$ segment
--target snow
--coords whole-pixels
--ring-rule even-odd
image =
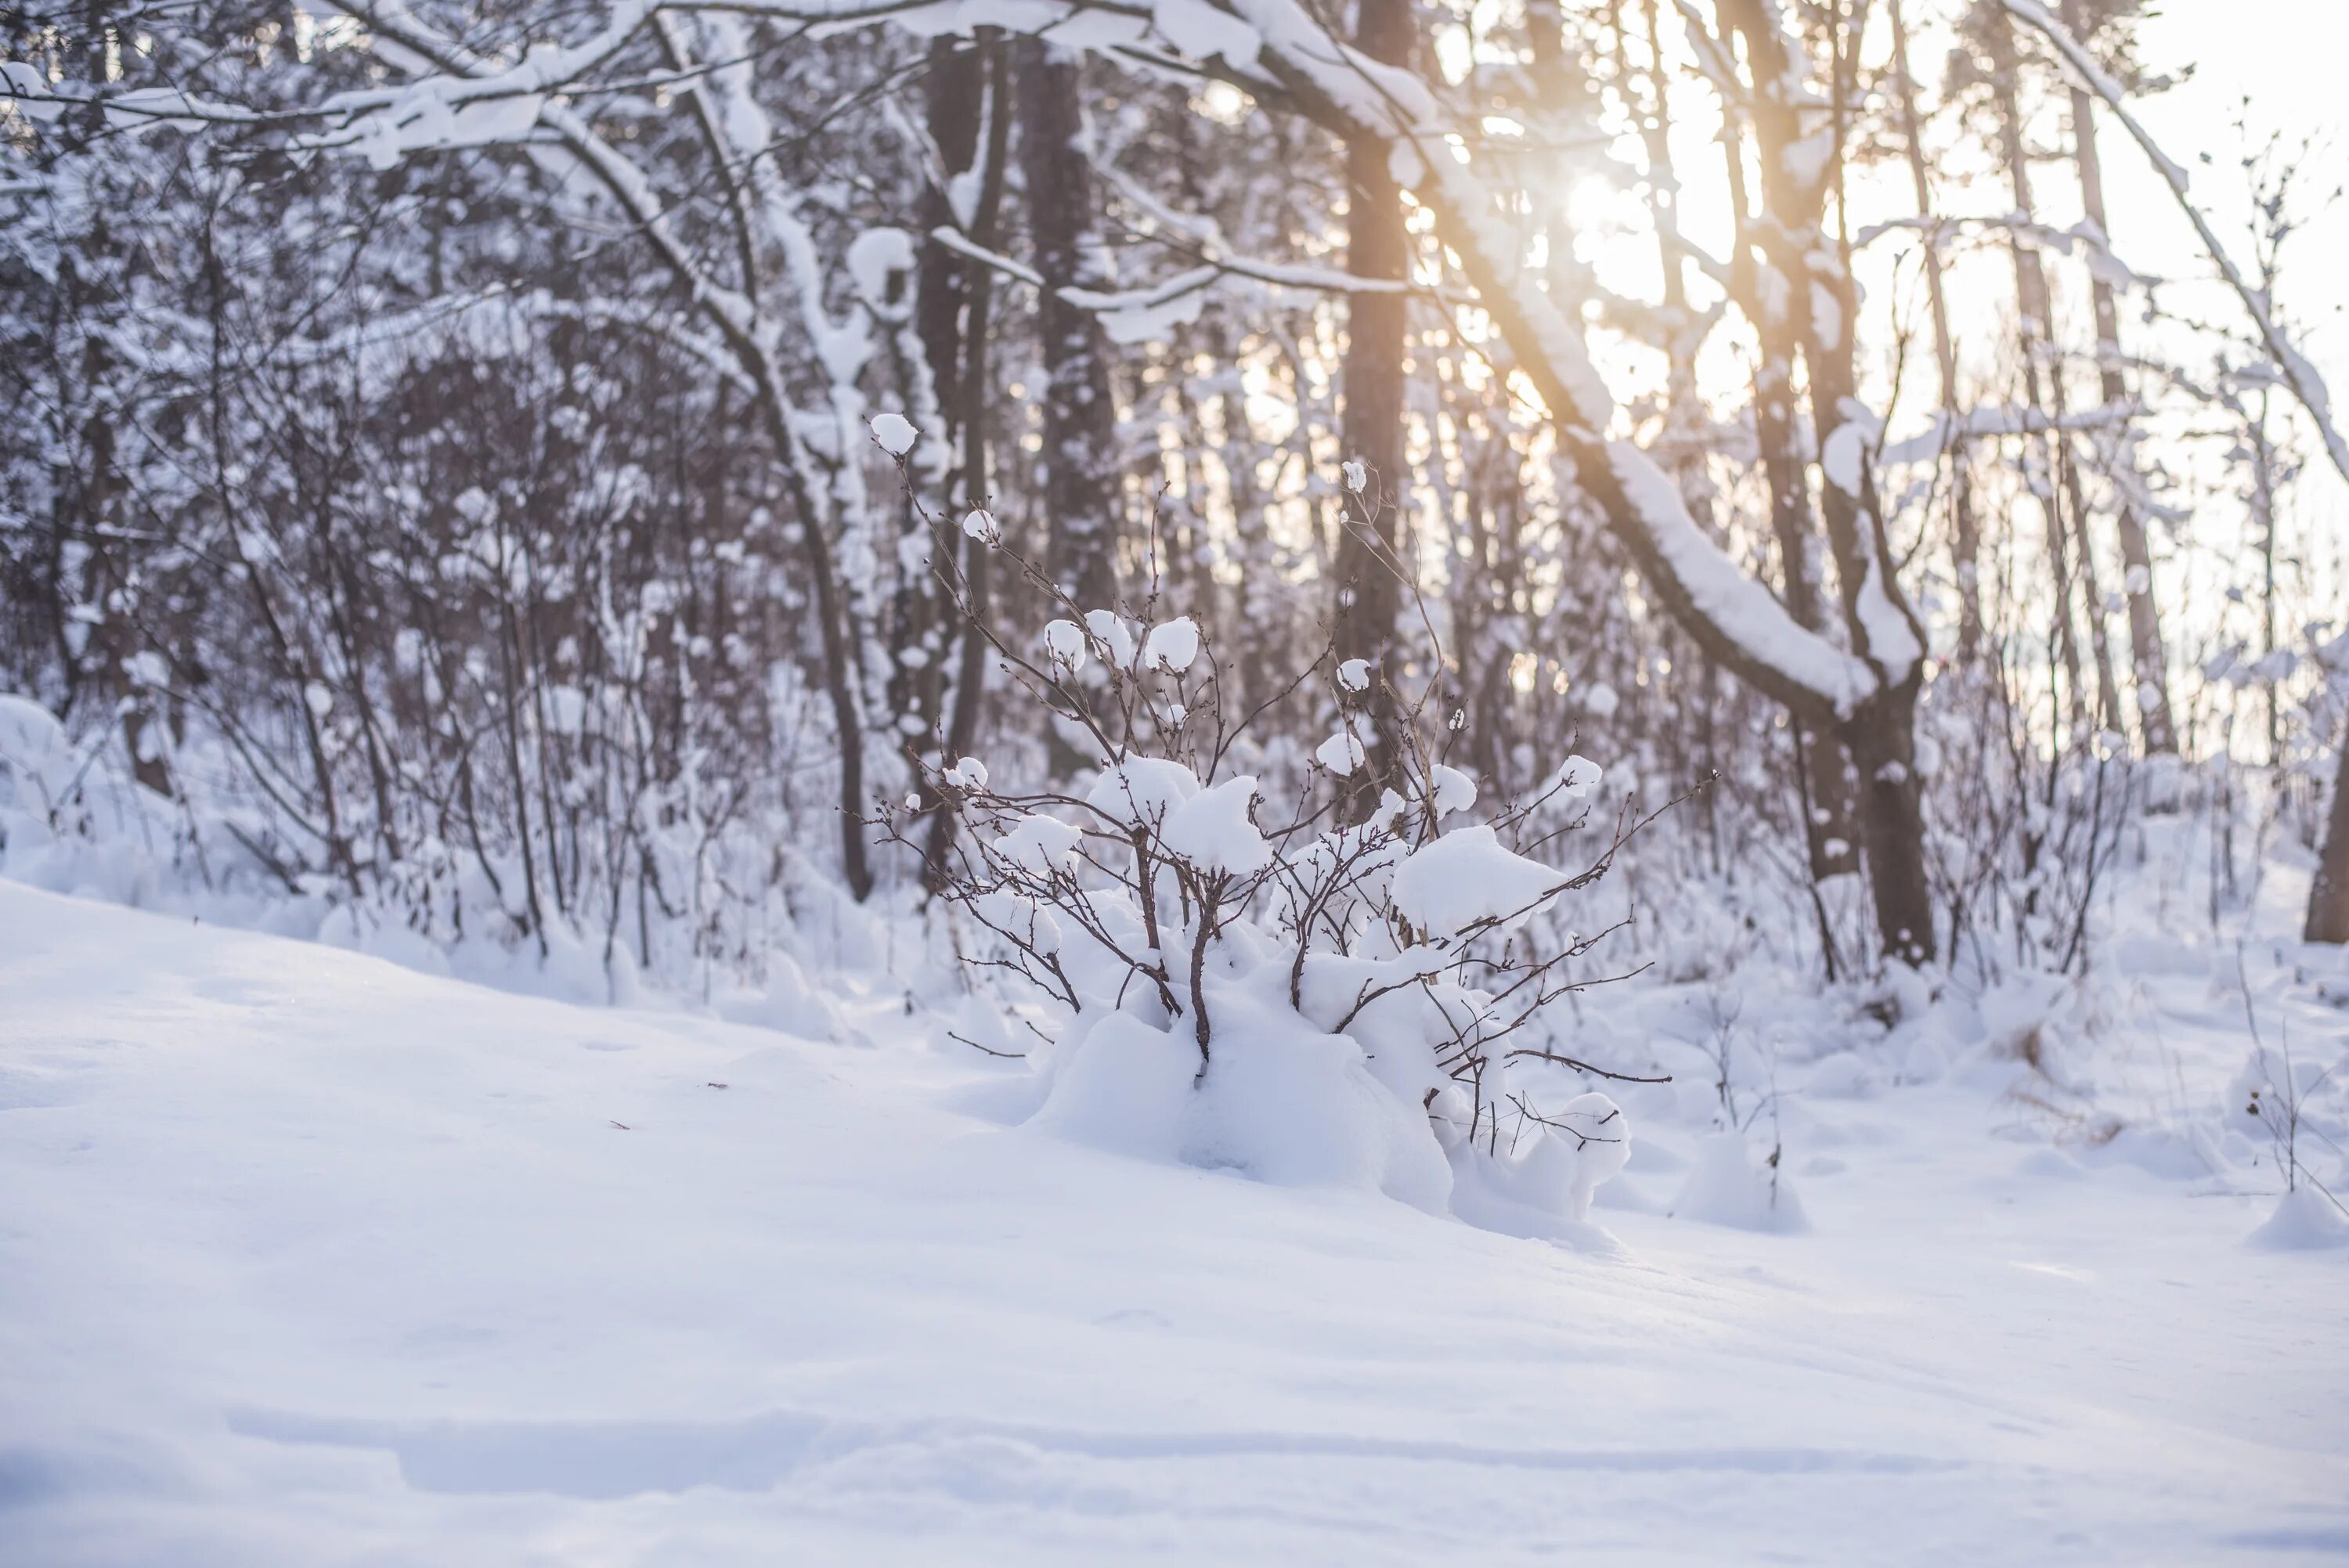
[[[901,458],[909,453],[919,439],[918,433],[911,423],[901,415],[892,412],[885,412],[874,418],[869,423],[874,438],[887,454],[894,458]]]
[[[1143,644],[1143,663],[1147,669],[1180,674],[1187,670],[1197,655],[1200,646],[1200,631],[1191,616],[1184,615],[1153,627]]]
[[[1113,1013],[1063,1051],[1045,1102],[1027,1127],[1047,1136],[1172,1166],[1241,1172],[1276,1187],[1332,1189],[1387,1196],[1430,1213],[1444,1212],[1452,1174],[1441,1150],[1403,1104],[1370,1076],[1359,1047],[1341,1037],[1309,1032],[1228,991],[1219,997],[1225,1026],[1243,1032],[1247,1042],[1202,1076],[1200,1054],[1190,1036],[1153,1028],[1128,1014]]]
[[[1604,779],[1604,769],[1590,759],[1578,754],[1569,756],[1555,772],[1543,792],[1555,791],[1558,797],[1569,804],[1583,805],[1594,799]]]
[[[1245,71],[1256,67],[1262,41],[1256,30],[1230,14],[1201,0],[1151,0],[1150,12],[1154,30],[1179,51],[1200,62],[1220,55],[1230,67]]]
[[[1792,686],[1813,694],[1841,712],[1848,711],[1875,690],[1876,679],[1864,664],[1798,624],[1764,586],[1744,573],[1694,523],[1676,486],[1642,451],[1628,440],[1606,444],[1611,468],[1641,528],[1670,574],[1709,623],[1741,651]]]
[[[2250,1245],[2270,1251],[2311,1251],[2349,1246],[2349,1221],[2336,1205],[2309,1184],[2290,1190],[2277,1201],[2273,1214],[2251,1235]]]
[[[1848,495],[1857,497],[1862,492],[1865,456],[1869,432],[1857,421],[1845,421],[1829,433],[1821,451],[1822,471],[1828,481]]]
[[[1207,872],[1246,876],[1266,869],[1272,861],[1272,850],[1251,820],[1251,809],[1259,793],[1257,778],[1241,774],[1196,793],[1165,814],[1159,836],[1163,848]]]
[[[966,537],[991,547],[1000,542],[1001,531],[999,523],[990,511],[984,509],[973,509],[965,515],[961,526]]]
[[[1454,830],[1413,851],[1395,873],[1392,898],[1397,910],[1416,927],[1437,938],[1448,939],[1478,925],[1518,918],[1542,903],[1568,879],[1562,873],[1508,851],[1489,825],[1478,824]]]
[[[1772,1233],[1795,1233],[1810,1228],[1799,1200],[1785,1179],[1753,1161],[1744,1133],[1723,1130],[1703,1141],[1689,1175],[1671,1208],[1674,1216],[1734,1228]]]
[[[1438,819],[1474,808],[1478,796],[1478,789],[1475,779],[1463,771],[1443,764],[1435,764],[1431,768],[1433,808]]]
[[[916,262],[913,235],[899,228],[883,226],[864,230],[847,246],[844,260],[857,294],[868,306],[895,308],[891,297],[894,289],[900,289]]]
[[[1123,619],[1110,611],[1097,609],[1085,613],[1085,627],[1088,634],[1108,655],[1117,669],[1130,671],[1135,667],[1136,644],[1131,628]]]
[[[1340,689],[1352,693],[1367,692],[1371,684],[1371,672],[1368,661],[1361,658],[1350,658],[1340,662],[1337,676]]]
[[[1041,879],[1070,869],[1081,842],[1081,831],[1077,827],[1046,814],[1035,813],[1023,816],[1010,830],[995,839],[992,846],[997,855],[1031,875]]]
[[[1868,656],[1884,672],[1887,685],[1898,685],[1923,655],[1923,648],[1911,621],[1892,601],[1888,591],[1882,562],[1870,535],[1868,541],[1868,570],[1854,601],[1854,614],[1866,639]]]
[[[1314,754],[1317,760],[1331,772],[1341,777],[1350,777],[1360,768],[1365,758],[1364,747],[1350,728],[1341,729],[1320,743]]]
[[[1121,826],[1152,826],[1163,823],[1170,810],[1198,795],[1200,780],[1184,764],[1163,758],[1129,758],[1102,770],[1084,796],[1087,806]]]
[[[1270,1030],[1260,1054],[1236,1044],[1202,1080],[1190,1040],[1116,1014],[1042,1068],[929,1041],[890,985],[837,981],[854,1048],[671,1010],[586,1009],[484,991],[357,954],[0,885],[0,1535],[27,1568],[171,1561],[279,1566],[419,1560],[460,1568],[581,1559],[617,1564],[843,1564],[1547,1562],[1568,1540],[1593,1561],[1746,1563],[1775,1542],[1816,1563],[2318,1563],[2349,1542],[2349,1367],[2335,1354],[2346,1253],[2247,1245],[2278,1199],[2189,1187],[2087,1147],[2020,1141],[1995,1058],[1948,1037],[1949,1076],[1864,1102],[1785,1099],[1785,1143],[1809,1231],[1751,1230],[1666,1212],[1665,1197],[1737,1152],[1753,1194],[1766,1115],[1741,1149],[1660,1129],[1625,1145],[1551,1140],[1452,1204],[1504,1216],[1516,1183],[1567,1189],[1619,1159],[1582,1243],[1519,1239],[1441,1214],[1442,1175],[1341,1047],[1228,1000],[1236,1040]],[[2188,1052],[2229,1006],[2158,948],[2130,955]],[[1592,992],[1627,1037],[1671,1028],[1661,994]]]
[[[1083,630],[1074,622],[1062,618],[1049,622],[1043,631],[1043,643],[1050,663],[1066,675],[1072,676],[1082,667],[1087,659],[1086,641]]]
[[[64,800],[81,765],[62,725],[43,707],[21,696],[0,692],[0,771],[30,784],[30,799],[20,788],[15,804],[23,810],[47,810]],[[11,824],[0,817],[0,842],[7,841]]]

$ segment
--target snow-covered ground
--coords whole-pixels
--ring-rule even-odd
[[[2278,1204],[2272,1160],[2223,1119],[2247,1046],[2241,995],[2199,950],[2144,936],[2090,1003],[2109,1053],[2051,1065],[2064,1090],[1983,1046],[1781,1039],[1783,1175],[1808,1225],[1766,1232],[1705,1222],[1704,1161],[1692,1047],[1667,1050],[1682,1083],[1627,1095],[1638,1152],[1597,1211],[1615,1243],[1576,1248],[1491,1233],[1366,1192],[1286,1187],[1079,1146],[1012,1123],[1033,1099],[1022,1067],[940,1045],[891,989],[846,1002],[849,1040],[804,1040],[683,1013],[582,1008],[479,989],[354,954],[0,885],[0,1561],[12,1568],[380,1564],[1506,1563],[1522,1562],[2117,1564],[2323,1562],[2349,1557],[2349,1249],[2275,1250],[2249,1241]],[[2305,1059],[2337,1058],[2347,1023],[2304,975],[2252,961],[2253,997]],[[1618,1040],[1670,1035],[1686,995],[1626,986],[1593,995]]]

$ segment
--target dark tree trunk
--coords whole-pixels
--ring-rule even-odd
[[[1920,783],[1915,770],[1913,738],[1918,677],[1881,693],[1843,725],[1844,740],[1860,774],[1860,817],[1868,861],[1868,880],[1879,936],[1886,953],[1913,965],[1930,962],[1936,952],[1933,903],[1925,855]]]
[[[1732,279],[1754,318],[1760,352],[1754,377],[1754,426],[1770,493],[1772,524],[1783,563],[1785,603],[1796,622],[1814,632],[1826,630],[1827,608],[1803,431],[1796,414],[1794,368],[1798,353],[1809,361],[1813,407],[1821,405],[1823,383],[1848,389],[1848,370],[1838,377],[1833,362],[1848,352],[1835,345],[1822,361],[1811,316],[1810,247],[1794,238],[1819,229],[1824,188],[1795,180],[1790,151],[1809,129],[1783,93],[1758,94],[1754,120],[1764,211],[1757,223],[1744,214],[1743,153],[1730,143],[1732,201],[1741,232]],[[1798,741],[1805,774],[1804,831],[1814,880],[1857,871],[1859,834],[1853,823],[1856,802],[1836,732],[1806,727]],[[1790,67],[1771,14],[1749,5],[1727,13],[1746,39],[1759,76]],[[1832,528],[1840,494],[1831,483],[1822,489],[1822,507]],[[1841,417],[1832,397],[1824,401],[1833,418],[1815,417],[1814,427],[1823,434]],[[1850,578],[1844,551],[1837,551],[1841,575]],[[1847,598],[1857,581],[1843,584]]]
[[[1819,130],[1815,109],[1794,92],[1802,62],[1792,57],[1775,7],[1742,0],[1724,10],[1744,39],[1755,87],[1754,112],[1766,220],[1756,226],[1764,260],[1782,275],[1778,295],[1785,320],[1764,328],[1795,335],[1808,372],[1808,403],[1823,460],[1819,511],[1836,567],[1840,603],[1852,647],[1887,683],[1879,692],[1836,726],[1857,772],[1857,813],[1883,951],[1912,964],[1932,957],[1934,935],[1924,872],[1920,800],[1912,762],[1914,706],[1922,674],[1924,634],[1892,576],[1892,554],[1883,530],[1871,456],[1862,456],[1857,483],[1839,478],[1823,463],[1830,443],[1858,405],[1855,343],[1859,294],[1850,273],[1847,235],[1829,244],[1825,224],[1826,173],[1809,174],[1796,150]],[[1864,603],[1872,576],[1916,644],[1916,658],[1872,644],[1881,628]],[[1831,114],[1835,169],[1840,163],[1853,89],[1850,58],[1838,34]]]
[[[918,318],[940,403],[957,444],[951,478],[964,507],[987,504],[990,486],[988,407],[993,274],[980,267],[932,266],[926,252]],[[968,217],[974,239],[983,245],[996,243],[1009,141],[1007,49],[992,29],[983,29],[968,78],[951,83],[942,102],[935,88],[930,111],[955,123],[955,152],[940,142],[942,153],[961,157],[960,170],[982,160],[976,208]],[[975,742],[984,707],[989,647],[978,627],[990,612],[992,566],[989,548],[957,531],[944,545],[959,551],[969,619],[962,633],[944,750],[950,758],[966,754]],[[960,820],[957,811],[936,810],[925,855],[925,885],[935,892],[943,883]],[[977,139],[982,119],[989,131],[984,147]],[[938,804],[926,789],[922,799],[926,810]],[[982,116],[981,100],[991,101],[995,112]]]
[[[150,715],[148,698],[135,689],[129,667],[137,650],[130,582],[118,534],[119,478],[115,425],[109,415],[107,385],[115,365],[108,335],[93,332],[86,335],[81,370],[89,413],[81,431],[86,466],[67,490],[78,492],[81,531],[88,553],[82,597],[100,612],[88,645],[101,665],[102,687],[119,704],[122,737],[138,783],[160,793],[168,793],[171,785],[160,755],[149,756],[147,729]],[[120,307],[109,273],[101,265],[88,269],[105,282],[93,284],[80,263],[65,269],[65,286],[72,309],[86,319],[104,319]],[[86,242],[93,256],[111,261],[119,252],[102,213]]]
[[[1036,268],[1042,278],[1039,328],[1045,377],[1039,492],[1049,521],[1048,569],[1057,583],[1086,610],[1112,608],[1117,602],[1117,472],[1115,417],[1105,335],[1096,315],[1069,303],[1059,292],[1065,287],[1102,288],[1094,229],[1095,201],[1092,173],[1082,140],[1079,63],[1040,38],[1017,43],[1020,153]]]
[[[2312,884],[2303,935],[2305,941],[2333,944],[2349,943],[2349,726],[2345,726],[2333,782],[2327,830]]]
[[[1365,659],[1373,671],[1368,703],[1372,730],[1358,797],[1362,807],[1397,779],[1402,759],[1402,717],[1396,694],[1403,673],[1393,662],[1396,625],[1402,603],[1402,510],[1406,502],[1408,476],[1404,449],[1404,355],[1408,304],[1403,294],[1354,293],[1348,301],[1348,341],[1341,370],[1341,447],[1344,459],[1361,464],[1366,481],[1360,492],[1341,491],[1342,518],[1336,560],[1335,644],[1339,659]],[[1357,138],[1347,146],[1349,268],[1356,276],[1401,282],[1408,277],[1411,247],[1400,192],[1391,172],[1387,145],[1373,138]],[[1411,0],[1360,0],[1354,43],[1369,57],[1392,65],[1408,65],[1416,35]]]

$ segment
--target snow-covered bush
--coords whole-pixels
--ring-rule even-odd
[[[883,820],[891,840],[912,848],[918,820],[945,810],[960,823],[932,872],[943,897],[979,929],[967,960],[1048,1001],[1054,1018],[1040,1124],[1081,1140],[1247,1171],[1270,1181],[1356,1184],[1507,1230],[1554,1234],[1585,1219],[1591,1195],[1629,1157],[1624,1113],[1581,1078],[1624,1077],[1578,1059],[1560,1044],[1550,1005],[1589,980],[1570,967],[1604,933],[1537,941],[1530,920],[1600,879],[1640,820],[1625,802],[1601,850],[1578,871],[1559,870],[1529,853],[1583,826],[1599,802],[1602,769],[1582,756],[1566,757],[1532,798],[1480,812],[1479,785],[1403,727],[1400,756],[1381,756],[1365,709],[1394,673],[1323,655],[1278,687],[1289,701],[1321,701],[1333,732],[1287,789],[1233,766],[1254,718],[1226,709],[1226,672],[1189,616],[1139,623],[1110,609],[1079,607],[1031,570],[1026,574],[1064,611],[1031,640],[985,629],[1009,682],[1084,738],[1095,768],[1073,783],[1012,783],[969,755],[948,759]],[[1413,722],[1423,710],[1390,684],[1382,689]]]

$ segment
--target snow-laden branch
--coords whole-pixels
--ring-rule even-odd
[[[2279,326],[2266,294],[2250,284],[2189,194],[2188,172],[2167,156],[2127,106],[2126,92],[2071,33],[2034,0],[2001,0],[2010,14],[2048,38],[2085,86],[2103,98],[2167,182],[2212,259],[2255,322],[2263,343],[2289,387],[2315,423],[2332,462],[2344,479],[2349,479],[2349,446],[2333,423],[2325,382]]]
[[[2019,212],[1998,216],[1974,215],[1913,215],[1890,218],[1864,226],[1853,235],[1854,250],[1866,248],[1890,232],[1915,232],[1935,246],[1945,237],[1965,230],[1994,231],[2029,247],[2070,255],[2079,252],[2096,278],[2117,290],[2139,289],[2151,280],[2116,256],[2099,225],[2088,219],[2064,228],[2036,222]]]
[[[2055,415],[2017,405],[1992,404],[1972,407],[1954,420],[1945,413],[1933,415],[1923,428],[1883,447],[1878,460],[1887,466],[1935,460],[1958,441],[2006,436],[2104,429],[2126,424],[2138,410],[2131,404],[2109,404]]]

